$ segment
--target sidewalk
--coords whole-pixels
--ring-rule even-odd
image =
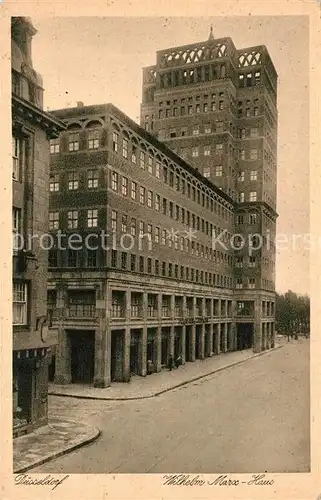
[[[93,441],[99,437],[100,431],[95,428],[78,422],[68,421],[56,418],[51,418],[47,426],[37,429],[36,431],[25,436],[19,437],[13,440],[13,473],[19,473],[24,472],[32,468],[80,447]]]
[[[132,377],[130,383],[121,383],[113,382],[110,387],[103,389],[81,384],[58,385],[52,384],[49,385],[49,394],[51,395],[90,399],[113,400],[133,400],[149,398],[156,396],[214,373],[239,364],[262,355],[269,355],[284,345],[277,345],[272,349],[263,351],[255,355],[250,349],[248,350],[224,353],[191,363],[189,362],[171,371],[166,369],[161,372],[144,377],[136,376]]]

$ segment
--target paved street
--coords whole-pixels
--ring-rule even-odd
[[[210,376],[152,399],[122,402],[82,400],[50,396],[50,411],[57,415],[88,422],[102,430],[102,436],[95,442],[32,470],[32,472],[73,473],[153,473],[176,472],[219,473],[223,472],[236,473],[264,471],[271,472],[309,472],[309,340],[301,340],[297,342],[285,343],[285,347]]]

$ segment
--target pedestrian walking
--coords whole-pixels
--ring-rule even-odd
[[[168,359],[168,367],[171,372],[174,364],[174,360],[172,355],[170,355]]]
[[[175,365],[177,369],[182,363],[182,359],[181,356],[178,356],[175,361]]]

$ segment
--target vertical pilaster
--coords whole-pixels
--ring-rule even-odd
[[[158,326],[156,329],[156,371],[159,372],[161,371],[161,349],[162,343],[161,330],[161,326]]]
[[[130,381],[130,348],[131,332],[130,327],[128,324],[125,328],[124,333],[124,338],[123,359],[123,381],[126,382]]]
[[[186,352],[186,326],[184,325],[182,326],[181,339],[181,352],[182,364],[185,364],[186,360],[185,358]]]
[[[195,361],[196,343],[196,327],[195,323],[191,325],[191,334],[190,353],[190,359],[192,362]]]
[[[217,333],[215,337],[215,340],[214,351],[216,355],[220,354],[220,346],[221,328],[221,324],[219,323],[217,323]]]
[[[262,332],[261,311],[261,303],[260,299],[256,299],[254,303],[254,319],[255,317],[254,324],[254,337],[253,348],[253,352],[257,353],[261,352],[262,348]]]

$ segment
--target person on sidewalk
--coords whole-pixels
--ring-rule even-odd
[[[178,356],[175,361],[175,365],[177,369],[181,364],[182,366],[182,360],[181,356]]]
[[[172,355],[170,355],[168,359],[168,367],[171,372],[174,364],[174,360]]]

